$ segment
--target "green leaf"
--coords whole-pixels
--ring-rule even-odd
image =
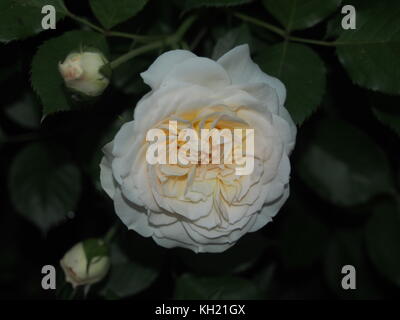
[[[291,197],[286,207],[288,211],[280,225],[282,226],[280,233],[279,245],[280,249],[280,253],[284,267],[288,270],[298,270],[310,268],[318,261],[322,254],[329,237],[329,229],[312,215],[313,208],[308,206],[296,197]]]
[[[254,0],[185,0],[184,7],[187,9],[192,9],[202,7],[226,7],[240,5],[248,3]]]
[[[311,27],[325,19],[328,16],[335,11],[341,2],[341,0],[282,0],[277,1],[275,0],[263,0],[263,3],[266,9],[283,25],[285,29],[290,31],[293,30],[303,29]]]
[[[32,129],[39,127],[40,123],[40,112],[39,105],[36,100],[34,95],[30,92],[26,92],[20,99],[9,105],[5,107],[5,114],[16,123],[24,127]]]
[[[382,94],[376,93],[372,93],[374,94],[369,95],[369,100],[373,108],[371,109],[379,121],[386,125],[390,128],[400,136],[400,97],[394,96],[390,96]]]
[[[112,1],[106,0],[90,0],[90,5],[95,15],[101,23],[105,28],[110,29],[116,25],[127,20],[132,17],[136,15],[146,4],[149,0],[116,0]]]
[[[197,273],[206,274],[218,274],[239,273],[245,271],[255,264],[264,252],[268,244],[266,239],[259,233],[252,233],[254,234],[249,234],[242,238],[236,245],[224,252],[217,255],[212,253],[197,254],[185,249],[179,249],[177,252],[182,261]]]
[[[69,12],[68,11],[65,6],[63,0],[11,0],[14,2],[26,7],[30,7],[42,9],[43,6],[47,5],[51,5],[55,8],[57,13],[65,14]]]
[[[355,6],[357,15],[356,26],[356,30],[343,30],[340,37],[337,40],[337,54],[341,63],[342,63],[353,82],[359,85],[373,90],[391,94],[400,94],[400,61],[398,58],[400,55],[400,6],[398,0],[376,1],[367,2],[365,1],[353,0],[346,3]]]
[[[106,283],[101,292],[103,296],[111,297],[114,299],[121,298],[137,294],[152,285],[158,276],[160,269],[158,264],[149,264],[141,258],[139,253],[136,258],[134,257],[130,257],[115,243],[111,248],[111,259],[112,267],[108,278],[107,279]],[[135,244],[134,247],[140,250]]]
[[[3,60],[0,64],[0,83],[3,83],[10,80],[11,79],[17,77],[22,71],[22,59],[17,55],[15,53],[11,47],[4,44],[2,44],[1,46],[0,44],[0,49],[4,55],[9,58]],[[14,57],[12,58],[10,60],[10,57]],[[8,51],[5,50],[8,49]]]
[[[88,31],[73,31],[65,33],[60,37],[51,39],[41,45],[33,59],[32,66],[32,71],[31,82],[34,89],[41,99],[43,106],[43,116],[60,111],[71,110],[73,105],[65,91],[62,77],[59,73],[58,66],[70,52],[78,50],[83,47],[93,47],[99,49],[107,56],[108,50],[107,43],[102,35]]]
[[[385,153],[363,132],[348,123],[333,117],[326,117],[319,120],[315,125],[310,142],[303,146],[299,146],[299,158],[295,170],[307,185],[324,199],[340,206],[350,206],[364,203],[374,196],[393,190],[393,183],[389,166]]]
[[[400,111],[398,107],[396,109],[388,107],[383,107],[381,108],[373,108],[373,112],[377,118],[381,122],[389,127],[400,136]]]
[[[337,13],[333,15],[331,19],[327,22],[326,28],[326,32],[324,38],[325,39],[335,39],[340,36],[340,35],[343,31],[343,29],[341,23],[341,22],[343,18],[345,16],[338,11]]]
[[[325,89],[326,75],[326,71],[324,63],[315,52],[305,45],[284,42],[270,47],[263,53],[257,56],[256,60],[265,72],[280,79],[285,84],[287,91],[287,95],[286,106],[296,124],[300,124],[314,112],[321,102]]]
[[[374,212],[368,222],[365,230],[365,234],[368,253],[374,265],[384,277],[400,287],[400,212],[398,207],[396,207],[396,203],[387,201],[374,208]]]
[[[277,294],[276,294],[278,290],[282,288],[281,284],[278,277],[277,271],[278,267],[277,266],[277,262],[273,259],[269,259],[262,267],[252,274],[252,280],[257,286],[264,296],[268,299],[273,297],[276,298]]]
[[[112,267],[108,278],[101,291],[102,296],[117,298],[121,298],[137,294],[151,286],[157,278],[162,269],[163,264],[164,252],[160,247],[156,245],[152,239],[142,237],[135,233],[128,232],[118,235],[111,248],[111,261]]]
[[[89,273],[90,265],[96,261],[96,259],[110,255],[109,254],[109,250],[108,246],[102,239],[90,238],[83,241],[83,246],[85,253],[86,258],[88,262],[87,265],[87,273]]]
[[[379,279],[375,278],[374,270],[370,266],[363,244],[363,239],[361,230],[353,229],[347,230],[342,230],[337,232],[332,239],[326,253],[326,258],[324,262],[324,272],[329,288],[338,296],[345,299],[377,299],[383,297],[383,291],[380,285]],[[342,274],[342,268],[346,265],[354,266],[356,273],[356,290],[346,290],[342,288],[342,279],[347,274]]]
[[[177,299],[199,300],[203,299],[228,300],[245,300],[258,299],[262,298],[260,291],[255,284],[248,280],[235,276],[203,277],[197,276],[190,274],[185,274],[177,279],[175,289],[174,298]]]
[[[17,211],[37,226],[45,233],[48,229],[64,220],[68,212],[74,210],[79,199],[81,187],[81,178],[79,170],[72,164],[65,161],[67,158],[63,151],[55,147],[51,148],[43,144],[37,143],[28,146],[18,153],[11,166],[9,174],[9,190],[12,202]]]
[[[213,50],[212,57],[213,60],[217,60],[224,54],[235,47],[242,44],[248,44],[251,48],[251,34],[249,29],[246,24],[242,24],[242,25],[236,28],[230,30],[223,35],[223,36],[218,39]]]
[[[112,267],[109,278],[107,283],[107,287],[108,291],[113,293],[119,297],[125,297],[137,294],[149,287],[156,279],[158,275],[158,270],[150,269],[146,268],[141,265],[134,262],[128,262],[126,263],[118,264]]]
[[[71,300],[74,298],[76,291],[75,293],[74,289],[70,283],[66,282],[66,278],[64,273],[61,267],[58,267],[56,271],[56,285],[55,296],[57,300]]]
[[[45,5],[53,5],[56,10],[56,20],[63,18],[65,14],[64,6],[62,0],[2,0],[0,3],[0,42],[7,42],[26,38],[40,32],[44,31],[41,25],[42,20],[44,16],[41,12],[41,8]]]

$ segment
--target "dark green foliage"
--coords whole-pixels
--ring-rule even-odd
[[[72,245],[86,239],[85,249],[89,259],[110,253],[111,269],[104,281],[92,286],[86,298],[93,299],[330,299],[375,299],[400,297],[400,96],[400,2],[396,0],[326,0],[170,0],[101,0],[79,1],[63,0],[0,0],[0,81],[2,97],[0,101],[1,200],[0,235],[0,298],[56,298],[56,293],[42,291],[40,268],[47,263],[57,266],[57,299],[85,299],[84,289],[72,290],[59,267],[59,260]],[[290,198],[271,223],[255,233],[245,235],[235,246],[220,254],[197,254],[184,249],[165,249],[125,228],[115,214],[112,202],[99,185],[99,163],[103,155],[101,148],[112,139],[123,123],[131,120],[135,105],[149,89],[139,76],[162,52],[172,49],[189,49],[200,56],[216,59],[235,46],[248,42],[254,60],[263,71],[280,79],[287,88],[286,106],[298,128],[296,147],[291,157]],[[65,89],[57,66],[71,51],[92,46],[103,52],[111,62],[128,52],[167,38],[192,14],[197,18],[184,37],[172,45],[165,43],[122,64],[113,71],[109,88],[97,99],[76,103]],[[41,32],[42,4],[54,4],[57,14],[57,30]],[[354,5],[357,13],[357,29],[343,31],[341,8],[344,4]],[[354,265],[357,273],[357,290],[342,290],[343,265]],[[109,245],[98,246],[98,241],[114,224],[118,225]]]

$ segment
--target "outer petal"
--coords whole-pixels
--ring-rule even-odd
[[[119,157],[120,157],[126,154],[130,148],[129,148],[132,143],[133,143],[135,138],[133,132],[135,124],[134,120],[124,123],[116,135],[114,140],[112,152],[114,156]]]
[[[141,76],[146,84],[147,84],[154,90],[158,88],[165,77],[176,65],[181,63],[187,59],[196,57],[196,55],[186,50],[173,50],[164,53],[158,57],[148,69],[147,71],[141,73]]]
[[[145,136],[148,130],[156,125],[160,121],[174,114],[188,111],[207,106],[212,103],[211,97],[212,91],[208,88],[196,85],[192,85],[187,83],[177,83],[166,87],[161,87],[146,98],[141,100],[137,105],[134,112],[135,123],[137,123],[135,134]]]
[[[103,157],[100,164],[100,180],[102,188],[103,188],[110,198],[113,198],[115,193],[116,186],[115,181],[112,174],[111,166],[109,162],[106,157]]]
[[[281,130],[285,131],[286,131],[286,135],[285,133],[287,139],[285,139],[286,145],[286,151],[288,155],[290,154],[293,149],[294,148],[297,134],[297,128],[286,108],[282,107],[281,107],[279,111],[279,117],[285,120],[286,120],[287,125],[289,126],[289,130],[285,129],[281,127]]]
[[[206,87],[216,91],[227,86],[231,83],[229,76],[223,67],[211,59],[198,57],[187,59],[181,63],[174,66],[172,70],[168,73],[168,77],[165,77],[160,86],[166,86],[173,83],[189,83]]]
[[[263,227],[269,222],[271,222],[273,217],[276,215],[288,198],[289,196],[289,186],[287,185],[282,196],[272,203],[266,204],[257,215],[255,223],[249,231],[249,232],[253,232],[257,231]]]
[[[192,238],[187,232],[183,226],[181,221],[176,221],[178,222],[172,224],[161,226],[155,229],[153,239],[158,243],[169,248],[179,246],[188,248],[198,253],[199,248],[199,244],[195,242]],[[169,240],[165,242],[163,239]]]
[[[258,65],[253,62],[250,56],[249,46],[246,44],[235,47],[218,59],[217,62],[223,66],[229,75],[233,84],[256,83],[265,83],[275,89],[278,95],[280,104],[283,106],[286,98],[286,89],[282,82],[278,79],[262,72]]]
[[[104,146],[102,150],[104,154],[104,156],[101,161],[100,166],[100,181],[103,188],[110,197],[113,198],[115,193],[116,183],[112,170],[112,165],[113,157],[112,152],[113,146],[113,142],[110,142]]]
[[[198,252],[222,252],[235,244],[238,239],[248,232],[254,225],[257,216],[253,216],[249,218],[247,217],[241,221],[241,226],[232,228],[228,234],[221,233],[217,231],[206,230],[184,222],[183,224],[188,233],[193,240],[198,246]]]
[[[159,237],[154,235],[153,238],[156,243],[161,246],[165,248],[169,248],[180,247],[184,248],[189,249],[197,253],[199,252],[199,247],[194,244],[184,243],[173,240],[163,237]]]
[[[214,253],[220,253],[225,251],[234,245],[236,244],[234,243],[225,243],[223,244],[209,244],[203,245],[199,248],[199,252]]]
[[[144,208],[138,206],[132,203],[123,196],[120,189],[118,187],[115,193],[114,200],[114,204],[115,210],[117,214],[125,225],[130,229],[134,230],[144,237],[150,237],[153,233],[153,229],[149,226],[148,217],[146,213]]]

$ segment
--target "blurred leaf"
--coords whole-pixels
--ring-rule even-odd
[[[380,121],[384,124],[391,128],[393,130],[399,135],[400,135],[400,111],[397,107],[396,110],[395,110],[389,107],[379,108],[373,108],[373,112],[378,119]]]
[[[234,276],[202,277],[189,274],[183,274],[176,282],[174,297],[175,299],[194,300],[208,299],[225,300],[242,300],[261,299],[262,295],[256,285],[250,281],[239,277]]]
[[[158,275],[158,270],[150,269],[144,267],[134,262],[128,262],[126,263],[118,264],[112,267],[109,278],[107,282],[107,286],[108,294],[113,293],[119,297],[125,297],[133,295],[138,293],[146,289],[154,282]]]
[[[326,28],[326,32],[324,38],[325,39],[330,39],[334,38],[335,39],[340,36],[340,35],[343,31],[343,29],[341,24],[342,18],[345,16],[339,12],[341,11],[338,11],[327,23]]]
[[[258,270],[256,273],[252,274],[252,280],[257,286],[265,297],[268,298],[274,297],[274,293],[276,293],[281,286],[278,281],[277,268],[277,263],[272,260],[263,265],[261,270]]]
[[[24,127],[32,129],[39,127],[40,123],[40,112],[39,105],[35,99],[35,96],[30,92],[25,92],[21,98],[5,108],[5,114],[16,123]]]
[[[212,55],[212,60],[217,60],[224,54],[235,47],[242,44],[248,44],[251,48],[251,34],[249,29],[246,24],[242,24],[241,26],[230,30],[217,40]]]
[[[310,268],[318,259],[322,254],[328,240],[329,234],[328,228],[318,220],[312,216],[313,207],[309,208],[303,203],[296,198],[291,197],[287,206],[289,212],[281,223],[282,227],[279,240],[280,252],[285,268],[289,270],[296,270]]]
[[[33,59],[32,66],[32,71],[31,82],[34,89],[41,99],[43,106],[43,116],[59,111],[71,110],[71,104],[66,93],[65,94],[63,79],[59,73],[58,66],[70,52],[78,50],[85,46],[97,48],[107,55],[108,50],[106,41],[104,37],[97,33],[85,31],[70,31],[57,38],[53,38],[41,45]]]
[[[0,282],[3,286],[6,284],[12,286],[14,282],[19,280],[18,273],[14,272],[21,266],[24,260],[21,251],[15,243],[5,242],[0,249],[2,254],[2,258],[0,262]]]
[[[42,9],[43,6],[47,5],[51,5],[55,8],[57,13],[65,14],[68,12],[64,4],[64,0],[11,0],[23,6],[37,8]]]
[[[0,260],[0,283],[3,290],[0,293],[0,297],[4,298],[8,293],[6,288],[15,286],[16,282],[21,281],[21,275],[17,272],[26,266],[24,260],[26,257],[19,242],[20,238],[20,232],[19,234],[20,225],[11,212],[3,208],[0,220],[0,224],[6,227],[7,231],[0,234],[0,250],[2,258]]]
[[[0,63],[0,83],[2,83],[10,80],[10,78],[17,76],[22,70],[22,62],[18,54],[15,53],[15,50],[12,50],[11,46],[7,45],[4,45],[0,44],[0,49],[6,58],[1,62]],[[12,56],[11,60],[10,56]]]
[[[400,287],[400,211],[398,207],[396,207],[396,203],[387,201],[374,208],[373,214],[368,221],[365,232],[368,253],[373,263],[382,275]]]
[[[41,8],[45,5],[53,5],[56,9],[56,19],[58,20],[65,16],[65,12],[62,0],[2,0],[0,3],[0,42],[7,42],[15,40],[22,39],[43,31],[41,24],[42,19],[45,15],[41,13]]]
[[[9,176],[9,190],[12,202],[17,211],[45,232],[50,228],[63,220],[69,211],[74,210],[80,195],[81,187],[81,178],[79,170],[72,164],[65,161],[66,157],[63,151],[56,148],[50,148],[42,144],[36,143],[28,146],[18,153],[11,166]]]
[[[296,124],[300,124],[314,112],[319,105],[325,92],[326,72],[324,63],[315,52],[308,47],[300,44],[290,43],[285,42],[269,47],[263,54],[259,55],[257,61],[265,72],[280,79],[285,85],[287,89],[287,97],[286,106]]]
[[[390,96],[378,93],[374,93],[369,95],[369,100],[373,108],[371,109],[379,121],[386,125],[399,135],[400,135],[400,97],[394,96]]]
[[[283,0],[276,1],[272,0],[263,0],[263,4],[268,11],[284,26],[286,30],[293,30],[309,28],[321,21],[335,11],[341,2],[341,0]]]
[[[184,249],[177,251],[179,256],[183,261],[186,264],[197,273],[204,274],[218,274],[239,273],[245,271],[255,264],[264,252],[268,244],[267,239],[259,233],[253,233],[245,236],[235,245],[233,247],[222,253],[217,254],[213,253],[209,253],[195,254],[194,252]]]
[[[202,7],[226,7],[239,5],[248,3],[254,0],[184,0],[184,7],[187,9],[192,9]]]
[[[102,295],[114,298],[112,299],[127,297],[138,293],[149,287],[156,279],[160,271],[160,265],[157,263],[147,263],[148,261],[142,259],[140,253],[137,258],[128,256],[116,243],[111,248],[111,262],[112,266],[105,285],[102,290]],[[135,244],[128,242],[127,246],[133,245],[134,248],[138,250],[145,249],[145,247],[140,248]],[[152,250],[155,255],[157,250]],[[147,253],[151,254],[153,253],[149,252]]]
[[[337,40],[337,53],[340,61],[343,65],[354,83],[372,90],[392,94],[400,94],[400,61],[398,58],[400,54],[400,6],[398,0],[376,1],[369,2],[358,0],[346,1],[346,4],[354,5],[356,9],[357,17],[355,30],[343,30],[340,37]]]
[[[106,0],[89,0],[92,9],[95,15],[101,23],[105,28],[110,29],[121,22],[125,21],[134,16],[145,6],[148,0],[116,0],[112,1]]]
[[[1,65],[0,72],[0,83],[5,81],[9,79],[16,71],[13,65],[8,64],[6,65]]]
[[[373,270],[368,262],[363,245],[362,233],[357,230],[351,229],[346,231],[339,231],[333,238],[327,250],[324,268],[327,283],[332,291],[341,298],[350,299],[375,299],[382,298],[382,292],[377,279],[374,278]],[[356,271],[356,290],[348,289],[346,290],[342,288],[342,279],[347,274],[342,274],[342,268],[346,265],[353,265]]]
[[[296,171],[307,185],[324,199],[341,206],[348,206],[360,204],[365,202],[374,196],[392,191],[393,183],[386,154],[363,132],[348,123],[333,117],[327,117],[319,120],[314,129],[314,134],[311,141],[299,155],[299,160]]]

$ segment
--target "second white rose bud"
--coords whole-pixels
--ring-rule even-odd
[[[64,80],[66,87],[82,94],[93,97],[101,95],[108,85],[109,83],[109,79],[99,71],[108,61],[101,52],[94,52],[86,51],[84,52],[77,52],[71,53],[66,57],[64,61],[59,63],[59,70]]]
[[[78,243],[71,248],[64,256],[61,260],[60,264],[65,274],[67,282],[71,283],[74,288],[83,285],[90,285],[99,282],[105,277],[109,270],[110,266],[110,259],[108,253],[108,246],[102,239],[88,239]]]

